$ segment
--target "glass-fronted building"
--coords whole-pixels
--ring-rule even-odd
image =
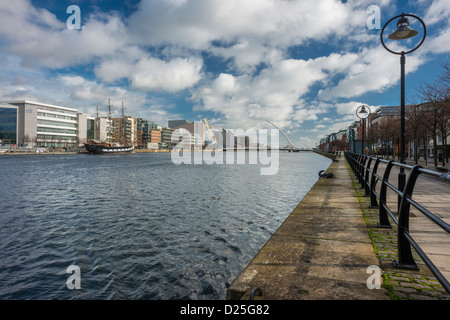
[[[94,118],[89,117],[88,119],[87,117],[87,139],[95,139],[95,127],[96,119]]]
[[[17,126],[18,114],[17,116],[18,111],[16,106],[4,104],[0,104],[0,145],[17,145]]]

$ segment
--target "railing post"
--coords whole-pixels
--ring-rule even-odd
[[[371,179],[370,188],[371,205],[369,206],[372,208],[377,208],[378,206],[377,198],[376,198],[375,194],[375,190],[376,184],[378,180],[376,177],[376,175],[379,163],[380,163],[380,158],[377,157],[377,158],[374,165]]]
[[[393,166],[393,160],[390,160],[387,165],[384,173],[382,183],[380,189],[380,193],[379,214],[379,224],[377,224],[377,227],[386,228],[392,228],[392,227],[389,221],[387,211],[385,207],[386,203],[387,193],[387,188],[386,181],[388,181],[389,175],[391,170]]]
[[[351,154],[347,153],[348,160],[350,165],[353,172],[354,174],[355,172],[355,160],[353,154]]]
[[[372,157],[368,157],[368,161],[365,172],[365,177],[364,182],[365,188],[365,196],[369,196],[370,195],[369,182],[369,171],[372,160]]]
[[[356,166],[357,171],[356,172],[359,182],[361,182],[360,170],[361,164],[361,155],[357,155],[357,168]]]
[[[354,172],[354,161],[352,156],[349,152],[345,152],[345,156],[353,172]]]
[[[363,155],[361,158],[361,163],[359,172],[360,178],[361,188],[364,188],[364,175],[365,165],[367,158],[367,157]]]
[[[394,260],[393,262],[395,267],[402,268],[412,269],[416,270],[419,269],[412,255],[411,245],[406,236],[407,233],[409,233],[409,226],[410,204],[407,200],[408,198],[411,199],[415,184],[420,172],[419,168],[423,168],[419,165],[415,165],[411,170],[408,180],[405,186],[401,200],[399,211],[398,226],[398,254],[399,260]]]
[[[355,155],[353,154],[351,154],[349,155],[351,159],[352,169],[355,174],[356,174],[356,162]]]

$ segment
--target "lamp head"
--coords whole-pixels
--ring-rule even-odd
[[[393,33],[388,36],[389,39],[394,40],[400,40],[410,38],[416,36],[419,32],[415,30],[410,27],[408,18],[404,16],[403,16],[398,20],[397,24],[397,28]]]
[[[362,107],[361,105],[361,111],[360,109],[359,113],[367,114],[368,113],[367,110],[366,111],[364,104]]]

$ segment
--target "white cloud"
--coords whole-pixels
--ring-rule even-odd
[[[446,53],[450,52],[450,25],[446,28],[441,30],[441,31],[436,37],[429,39],[423,49],[430,53],[437,54],[442,53]]]
[[[44,9],[35,9],[28,0],[13,1],[3,2],[0,8],[0,33],[9,45],[8,51],[22,57],[24,66],[34,67],[61,68],[89,62],[96,57],[112,55],[119,49],[126,45],[125,26],[118,15],[88,16],[82,30],[68,29],[65,23],[61,22],[51,13]]]
[[[135,12],[126,18],[112,11],[108,13],[83,11],[83,30],[68,30],[66,24],[46,9],[39,9],[28,0],[0,2],[0,57],[7,56],[3,61],[0,95],[11,97],[43,97],[51,103],[62,104],[66,101],[91,111],[97,104],[105,106],[108,97],[119,107],[123,96],[130,113],[145,114],[165,121],[163,117],[184,117],[176,111],[165,106],[172,102],[152,100],[164,95],[191,92],[190,101],[195,104],[194,111],[209,112],[208,117],[228,127],[243,128],[261,126],[268,118],[283,128],[295,126],[304,128],[323,119],[324,115],[330,118],[329,123],[334,124],[333,118],[350,119],[359,103],[357,98],[369,92],[382,92],[399,83],[399,57],[388,53],[379,43],[379,31],[367,29],[367,6],[375,4],[381,7],[383,20],[385,12],[395,12],[399,10],[395,1],[348,0],[344,3],[333,0],[299,1],[275,0],[142,0]],[[431,55],[450,52],[448,18],[450,14],[448,0],[435,0],[429,5],[425,0],[418,0],[427,24],[436,26],[438,21],[445,21],[439,32],[430,33],[423,47],[407,57],[406,73],[415,72]],[[226,63],[228,68],[217,71],[218,67],[205,65],[210,57]],[[84,70],[77,75],[77,67]]]
[[[151,90],[157,90],[161,89],[174,92],[191,87],[201,79],[202,60],[195,58],[190,59],[176,58],[170,61],[166,62],[159,59],[151,58],[139,60],[133,67],[133,69],[129,77],[132,87]]]
[[[450,17],[450,2],[447,0],[435,0],[430,5],[430,1],[424,0],[419,0],[419,3],[427,8],[425,15],[424,20],[427,25],[438,23],[447,23],[448,27],[448,20]]]
[[[97,65],[94,69],[95,74],[98,78],[107,83],[113,83],[118,80],[123,79],[128,79],[132,88],[148,90],[160,90],[173,92],[186,89],[196,84],[202,77],[203,60],[199,57],[189,56],[185,58],[181,57],[176,57],[169,59],[162,59],[150,56],[147,52],[135,46],[131,46],[123,49],[117,54],[110,58],[106,58]]]
[[[61,30],[65,25],[57,19],[55,15],[44,9],[37,9],[27,0],[18,0],[14,1],[0,1],[0,35],[10,39],[16,39],[21,41],[38,37],[41,37],[43,33]],[[35,23],[38,22],[39,26]]]
[[[399,56],[391,54],[381,46],[370,48],[364,48],[358,54],[358,58],[353,60],[348,64],[343,78],[334,86],[326,88],[320,91],[318,95],[321,99],[330,100],[338,98],[349,98],[356,97],[368,92],[380,92],[385,89],[398,83],[400,76],[400,67]],[[406,74],[417,70],[419,66],[425,62],[424,57],[419,53],[414,55],[408,56],[407,63]]]
[[[128,76],[132,74],[133,66],[133,61],[127,61],[124,59],[111,58],[113,59],[108,59],[104,60],[98,65],[94,69],[95,75],[100,79],[106,83],[112,83],[119,80],[123,78],[127,78]]]
[[[303,61],[305,60],[285,59],[263,70],[255,78],[248,75],[235,76],[223,73],[213,80],[211,84],[207,84],[196,89],[193,94],[192,99],[196,104],[195,110],[204,110],[213,111],[224,116],[229,126],[234,127],[247,123],[255,125],[262,123],[266,119],[280,122],[286,125],[291,124],[291,120],[301,121],[306,120],[315,120],[315,111],[308,111],[306,118],[301,116],[300,106],[302,97],[315,82],[323,80],[326,76],[316,64],[314,60]]]
[[[144,118],[152,121],[159,125],[168,126],[168,120],[181,119],[185,118],[182,114],[173,111],[173,106],[169,106],[160,104],[152,104],[149,106],[142,107],[140,111],[140,116]]]
[[[345,35],[347,30],[346,26],[350,21],[361,24],[363,31],[366,24],[365,20],[367,15],[366,10],[358,9],[358,15],[351,14],[356,5],[345,4],[332,0],[300,1],[250,0],[243,1],[237,0],[211,0],[173,1],[157,0],[147,1],[143,0],[139,5],[139,10],[132,15],[129,20],[129,33],[143,44],[152,46],[171,45],[179,46],[195,50],[207,50],[227,58],[232,58],[234,63],[238,70],[246,70],[261,63],[272,63],[281,59],[285,58],[283,51],[292,46],[299,45],[310,39],[324,39],[333,35]]]
[[[202,60],[196,57],[175,57],[166,61],[158,58],[152,57],[137,45],[133,43],[124,23],[118,15],[113,13],[109,14],[98,13],[87,16],[81,30],[67,29],[65,23],[57,20],[55,16],[45,9],[35,9],[29,1],[19,0],[15,2],[1,3],[0,8],[0,35],[7,40],[9,44],[8,51],[20,57],[23,66],[34,68],[44,67],[51,69],[58,69],[90,63],[97,64],[94,69],[97,77],[106,83],[113,83],[117,80],[124,78],[128,79],[132,87],[147,90],[164,90],[172,92],[189,88],[201,79]],[[95,94],[87,90],[77,93],[76,97],[88,97]]]

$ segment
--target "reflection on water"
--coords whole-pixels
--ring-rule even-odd
[[[174,165],[168,153],[142,153],[126,155],[68,155],[4,156],[0,158],[0,182],[2,186],[0,209],[0,299],[224,299],[228,287],[317,180],[319,171],[328,167],[331,161],[317,154],[306,153],[281,153],[278,174],[271,176],[260,176],[260,166],[248,164],[218,165]],[[66,282],[70,275],[65,271],[69,265],[78,265],[81,271],[81,290],[68,290]]]

